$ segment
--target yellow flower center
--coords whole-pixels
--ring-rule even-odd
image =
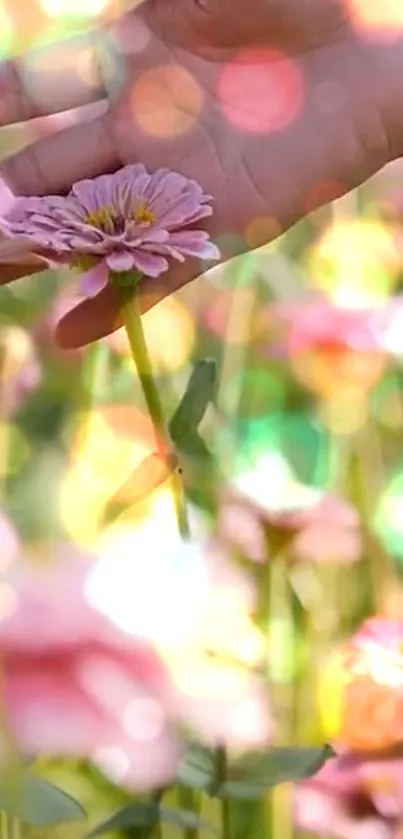
[[[155,216],[153,212],[144,204],[138,207],[134,212],[134,218],[137,223],[147,223],[152,224],[155,220]]]
[[[113,228],[117,228],[124,227],[125,217],[113,206],[105,206],[97,209],[89,213],[86,219],[86,223],[99,229],[108,232]],[[140,203],[132,211],[132,217],[136,224],[152,224],[155,220],[155,214],[149,209],[145,203]]]
[[[116,210],[112,207],[101,207],[89,213],[86,220],[88,224],[100,229],[104,229],[112,224],[116,221],[117,215]]]

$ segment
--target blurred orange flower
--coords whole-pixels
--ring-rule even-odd
[[[321,683],[319,697],[320,712],[328,735],[336,738],[345,747],[362,752],[388,749],[403,741],[403,622],[375,616],[364,623],[359,630],[330,661]]]

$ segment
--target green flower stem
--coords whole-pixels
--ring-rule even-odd
[[[222,839],[231,839],[231,821],[230,800],[224,796],[220,801],[221,817],[221,835]],[[217,781],[219,784],[224,783],[227,779],[228,768],[227,767],[228,762],[226,750],[222,745],[216,749],[216,769]]]
[[[176,517],[180,534],[184,539],[188,539],[191,536],[185,495],[180,471],[175,470],[171,478],[171,485]]]
[[[167,459],[172,453],[172,444],[165,420],[163,409],[158,390],[153,374],[143,328],[137,288],[122,286],[116,281],[116,287],[120,301],[120,308],[132,354],[153,427],[157,445],[158,452],[162,458]],[[171,486],[179,532],[183,538],[188,538],[190,533],[183,485],[179,470],[175,470],[171,478]]]
[[[0,824],[1,828],[0,833],[1,839],[22,839],[22,824],[19,819],[9,815],[5,811],[1,811],[0,816]]]
[[[0,833],[1,839],[11,839],[9,827],[10,827],[9,821],[9,817],[5,811],[0,811],[0,823],[1,829]]]
[[[152,372],[151,365],[143,328],[137,290],[128,297],[124,289],[121,293],[121,311],[132,354],[137,370],[145,399],[153,426],[159,452],[166,455],[170,453],[171,447],[165,421],[162,405]]]
[[[200,795],[192,789],[184,786],[179,786],[177,790],[178,805],[181,810],[188,811],[198,814],[200,809]],[[198,828],[189,827],[184,829],[183,833],[184,839],[198,839]]]
[[[231,839],[231,829],[230,806],[230,800],[227,798],[223,798],[221,801],[221,826],[222,830],[221,833],[222,839]]]

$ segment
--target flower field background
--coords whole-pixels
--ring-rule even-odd
[[[403,832],[403,375],[403,164],[396,162],[350,195],[308,216],[283,236],[274,218],[259,218],[245,234],[251,247],[261,236],[261,225],[279,234],[272,244],[216,268],[151,309],[142,322],[165,414],[173,417],[192,376],[206,402],[191,450],[183,450],[181,464],[194,546],[178,554],[170,474],[155,456],[153,434],[123,328],[84,349],[62,351],[54,341],[55,323],[80,298],[80,283],[68,269],[49,270],[0,289],[0,650],[11,725],[25,753],[38,756],[35,772],[71,795],[83,809],[83,817],[62,826],[26,827],[6,838],[79,839],[146,790],[164,787],[181,749],[173,725],[189,728],[202,743],[231,750],[331,746],[338,752],[313,779],[264,787],[257,803],[244,793],[223,809],[222,800],[186,787],[165,792],[164,804],[200,812],[201,824],[163,823],[157,827],[164,838],[205,836],[212,829],[230,839],[337,837],[341,839],[399,839]],[[0,0],[0,51],[3,58],[77,33],[122,11],[122,3],[101,0]],[[40,118],[29,125],[1,129],[0,149],[2,156],[41,136],[47,129]],[[121,825],[107,835],[141,839],[139,825]],[[68,125],[73,115],[54,116],[55,127]],[[84,50],[79,73],[91,73]],[[48,60],[69,63],[68,51]],[[218,493],[219,515],[211,514]],[[333,184],[320,185],[330,196]]]

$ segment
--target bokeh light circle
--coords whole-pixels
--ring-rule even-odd
[[[374,530],[377,535],[387,550],[401,561],[403,558],[403,472],[402,463],[398,468],[384,488],[382,494],[379,498],[373,524]]]
[[[305,212],[309,213],[313,212],[319,208],[337,199],[345,192],[346,188],[342,181],[330,180],[328,181],[319,181],[309,190],[304,203]]]
[[[365,391],[358,387],[350,386],[352,387],[343,387],[342,391],[339,395],[336,390],[334,399],[331,398],[321,404],[320,409],[320,416],[326,428],[333,434],[340,436],[348,436],[357,432],[365,425],[368,414],[368,405],[365,395]]]
[[[15,32],[14,31],[13,18],[0,2],[0,26],[1,30],[0,53],[0,58],[3,59],[8,57],[12,50],[13,46]]]
[[[189,310],[179,301],[172,297],[167,298],[158,305],[147,312],[143,318],[143,326],[152,365],[156,373],[173,372],[182,367],[188,360],[191,355],[195,342],[195,327],[194,320]],[[110,347],[120,355],[126,357],[132,366],[132,357],[130,347],[125,330],[122,328],[111,335],[107,340]]]
[[[275,410],[279,410],[283,407],[285,396],[285,388],[282,379],[266,367],[252,366],[241,373],[232,377],[222,390],[222,401],[229,416],[236,407],[241,394],[242,402],[247,412],[247,419],[267,416]]]
[[[181,134],[193,127],[199,116],[203,105],[203,93],[198,83],[188,71],[178,65],[171,64],[153,69],[143,74],[134,86],[131,95],[131,107],[133,116],[138,126],[149,135],[162,138],[170,138]]]
[[[254,133],[267,133],[280,130],[291,124],[300,111],[304,100],[304,81],[298,64],[281,53],[273,50],[260,49],[244,51],[225,67],[218,86],[218,95],[224,112],[228,120],[242,129]]]
[[[248,226],[245,232],[245,241],[250,248],[258,248],[266,244],[279,237],[283,231],[277,219],[271,216],[265,217],[255,217]]]
[[[371,395],[370,404],[371,413],[378,423],[387,429],[398,431],[403,427],[403,401],[398,376],[390,375],[380,382]]]

